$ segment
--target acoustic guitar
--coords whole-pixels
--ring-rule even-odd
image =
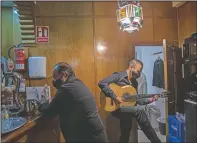
[[[157,95],[162,98],[168,97],[167,96],[171,93],[166,91],[165,91],[158,95],[159,94],[137,94],[136,89],[130,85],[124,86],[120,86],[116,84],[110,84],[109,86],[111,89],[116,95],[118,97],[123,98],[121,99],[125,102],[118,104],[117,104],[110,98],[105,96],[105,95],[102,91],[101,94],[101,104],[104,108],[105,111],[111,112],[116,110],[123,106],[134,106],[136,105],[136,101],[137,99],[148,98],[152,97],[156,95]]]

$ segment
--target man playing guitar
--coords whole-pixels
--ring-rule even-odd
[[[120,120],[120,131],[121,129],[120,142],[123,143],[128,143],[129,141],[130,134],[132,127],[132,117],[135,117],[140,127],[144,133],[151,142],[152,143],[161,143],[161,142],[157,135],[155,131],[152,127],[150,123],[146,114],[143,106],[135,106],[127,107],[129,106],[125,107],[122,107],[116,111],[112,112],[112,115],[119,118]],[[110,89],[109,85],[113,83],[118,85],[121,86],[131,85],[132,86],[137,90],[137,88],[138,84],[136,79],[140,77],[141,72],[143,68],[143,63],[140,61],[136,59],[132,59],[129,63],[128,69],[126,71],[120,72],[116,72],[100,81],[98,85],[102,91],[105,95],[105,96],[109,97],[117,104],[123,103],[124,102],[121,98],[116,96],[114,92]],[[150,98],[139,99],[135,102],[140,105],[145,105],[157,100],[159,96],[155,95],[154,97]]]

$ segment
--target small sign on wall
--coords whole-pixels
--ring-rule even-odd
[[[49,43],[49,26],[36,26],[36,43]]]

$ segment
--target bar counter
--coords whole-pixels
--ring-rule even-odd
[[[21,127],[11,132],[1,135],[1,141],[2,143],[15,142],[60,142],[61,138],[61,134],[59,126],[59,122],[58,118],[50,119],[45,119],[41,116],[35,116],[30,118],[28,117],[24,117],[27,119],[27,123]]]

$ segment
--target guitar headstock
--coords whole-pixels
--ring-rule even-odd
[[[171,93],[170,91],[165,90],[164,89],[160,95],[161,99],[162,98],[168,97]]]

